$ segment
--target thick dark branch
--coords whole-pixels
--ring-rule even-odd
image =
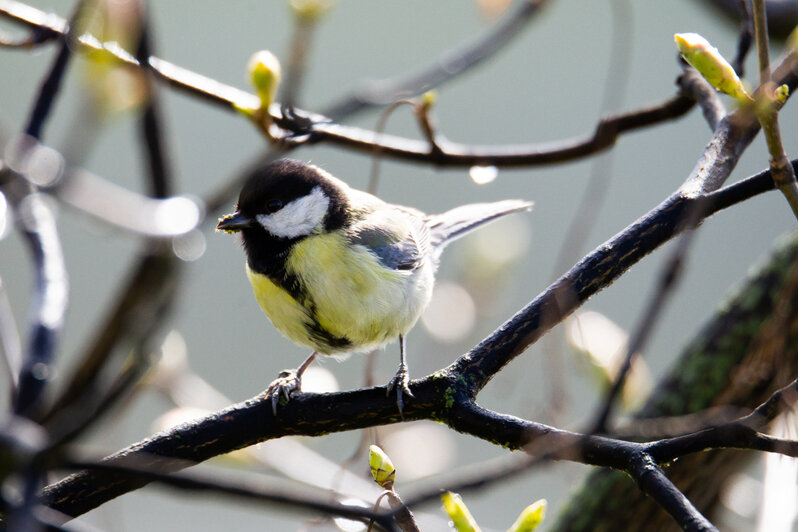
[[[635,456],[627,471],[640,488],[644,492],[654,499],[658,504],[674,518],[683,530],[692,531],[717,531],[716,527],[703,516],[683,493],[677,489],[651,457],[644,454]]]
[[[692,224],[686,217],[689,208],[694,213],[702,213],[695,223],[716,210],[714,205],[695,205],[704,201],[705,195],[718,189],[726,180],[735,166],[741,153],[750,143],[759,129],[757,124],[738,112],[726,118],[699,160],[693,172],[679,189],[657,207],[589,254],[539,296],[470,352],[464,355],[449,368],[454,374],[463,375],[471,382],[475,395],[506,364],[521,353],[553,326],[561,321],[591,296],[610,284],[630,267],[670,238]]]
[[[112,463],[130,454],[151,456],[166,473],[184,468],[187,460],[194,463],[269,439],[298,434],[314,436],[333,432],[350,430],[399,421],[394,401],[386,396],[384,386],[325,395],[301,394],[279,408],[279,420],[274,420],[270,405],[259,398],[232,407],[195,423],[186,424],[155,436],[116,453],[107,459]],[[146,483],[99,473],[81,472],[49,487],[45,495],[48,503],[68,515],[80,515],[119,495],[138,488]],[[460,412],[461,419],[450,415],[441,400],[457,390],[460,381],[439,371],[432,376],[410,383],[415,399],[405,407],[404,415],[406,420],[429,418],[445,421],[460,430],[467,431],[469,418]],[[492,425],[481,422],[471,423],[475,436],[516,448],[526,445],[535,431],[542,435],[553,432],[570,444],[576,436],[538,424],[516,427],[511,423],[504,426],[508,431],[501,433],[485,430]],[[718,192],[713,196],[715,202],[708,214],[764,191],[774,188],[768,170],[739,184]],[[604,455],[595,455],[587,463],[609,465]],[[587,275],[595,260],[580,263],[581,275]],[[676,223],[659,223],[670,228],[672,236]],[[470,388],[458,393],[473,393],[470,382],[465,384]],[[497,423],[518,419],[504,416]],[[648,229],[658,226],[649,221]],[[501,442],[497,441],[497,434],[501,434]],[[726,190],[730,191],[731,198],[727,198]]]
[[[209,417],[171,429],[113,454],[104,461],[109,467],[122,464],[134,457],[136,464],[166,473],[174,472],[216,456],[263,441],[293,434],[321,435],[325,433],[358,429],[398,420],[395,402],[385,395],[385,388],[371,388],[334,394],[304,394],[296,396],[286,405],[280,405],[278,420],[273,416],[271,404],[260,397],[232,406]],[[139,488],[148,483],[146,478],[118,475],[111,471],[82,471],[47,488],[44,495],[46,504],[66,514],[74,516],[80,515],[120,495]],[[429,407],[436,396],[441,398],[442,390],[435,389],[434,383],[428,382],[421,396],[417,396],[428,408],[417,406],[412,413],[405,411],[405,417],[429,415]],[[331,415],[330,405],[334,405],[335,414]]]
[[[685,260],[695,236],[695,229],[704,215],[704,211],[710,204],[705,201],[695,201],[686,209],[680,223],[686,229],[669,255],[655,285],[655,291],[649,298],[627,346],[621,366],[596,416],[591,433],[605,433],[613,409],[624,385],[634,357],[643,351],[666,304],[674,292],[683,271]],[[718,189],[730,174],[746,144],[744,135],[739,142],[731,142],[731,149],[724,145],[723,138],[728,139],[726,131],[738,124],[756,131],[753,124],[746,124],[741,116],[725,118],[725,111],[713,87],[702,80],[695,70],[689,69],[684,75],[691,80],[706,119],[717,134],[702,156],[697,171],[686,180],[680,191],[694,194],[696,190],[703,196]],[[704,171],[703,160],[715,170]]]

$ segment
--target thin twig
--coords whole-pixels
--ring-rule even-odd
[[[622,364],[599,410],[590,433],[607,433],[609,418],[626,381],[635,356],[640,356],[664,309],[665,305],[673,294],[678,281],[681,277],[689,248],[695,234],[695,230],[693,226],[691,229],[679,237],[678,242],[662,270],[655,291],[651,296],[643,312],[633,335],[627,345]],[[688,217],[699,218],[691,215],[688,210]]]
[[[783,194],[794,214],[798,219],[798,182],[787,157],[782,141],[778,119],[778,105],[776,105],[774,93],[776,86],[771,79],[767,25],[767,17],[764,0],[752,0],[752,13],[756,45],[759,63],[760,81],[760,87],[757,93],[758,106],[764,109],[757,111],[758,118],[762,126],[770,156],[770,163],[775,184]]]
[[[389,105],[397,100],[414,97],[443,84],[491,57],[504,48],[512,39],[518,35],[542,8],[547,4],[547,0],[524,0],[513,10],[484,35],[458,49],[448,51],[441,56],[437,57],[417,73],[386,80],[369,80],[361,82],[361,87],[339,101],[326,107],[325,114],[336,120],[350,116],[359,111],[368,107]]]
[[[695,226],[702,217],[700,210],[704,204],[698,203],[691,208],[686,210],[685,219],[682,224],[691,229],[679,237],[678,243],[666,262],[658,281],[656,288],[643,312],[633,335],[627,345],[622,364],[613,379],[613,383],[597,411],[590,433],[605,433],[608,429],[609,418],[620,394],[632,365],[633,358],[643,352],[645,346],[668,300],[673,293],[683,271],[689,249],[693,239]],[[698,102],[709,125],[714,131],[724,124],[725,110],[715,90],[691,67],[685,65],[685,70],[680,79],[681,86],[687,86]],[[713,191],[704,184],[700,186],[704,194]],[[709,179],[706,173],[704,180]],[[720,186],[720,182],[712,186]]]
[[[759,80],[761,86],[771,81],[768,34],[767,29],[767,16],[765,8],[765,0],[751,0],[752,8],[752,15],[759,69]]]
[[[738,35],[737,51],[734,59],[732,62],[732,66],[740,78],[743,78],[745,70],[745,59],[750,49],[753,39],[753,22],[748,4],[748,0],[738,0],[740,12],[740,27]]]
[[[598,122],[595,132],[590,136],[540,144],[489,146],[461,144],[438,138],[438,150],[430,150],[429,142],[384,134],[380,136],[380,143],[375,142],[375,132],[329,122],[324,116],[304,115],[311,125],[309,129],[300,129],[308,138],[309,142],[328,142],[368,153],[378,150],[385,155],[396,159],[433,164],[438,166],[469,167],[477,165],[507,167],[546,165],[580,159],[610,148],[621,134],[682,116],[693,107],[694,101],[687,96],[678,95],[658,105],[604,118]],[[290,130],[296,126],[289,121],[276,118],[275,122],[285,129]]]
[[[283,78],[280,87],[279,100],[285,108],[292,109],[298,105],[301,90],[308,62],[308,57],[316,32],[320,15],[314,15],[306,16],[292,8],[294,22],[289,47],[288,60],[285,66]],[[322,6],[322,10],[327,9]]]
[[[157,244],[140,258],[134,267],[112,308],[105,313],[107,317],[97,328],[94,336],[83,351],[81,361],[58,400],[54,401],[52,410],[44,417],[48,424],[59,425],[62,421],[68,425],[71,419],[80,412],[93,412],[83,401],[95,402],[100,388],[99,381],[102,371],[114,350],[125,342],[137,343],[143,338],[151,336],[163,322],[168,311],[179,279],[180,263],[168,256],[169,250],[157,250],[159,246],[170,246],[166,244]]]
[[[380,114],[374,129],[378,139],[384,132],[388,119],[397,108],[402,105],[407,105],[414,106],[414,101],[404,99],[395,102],[385,108]],[[379,178],[379,168],[381,160],[381,152],[378,150],[371,155],[371,165],[368,183],[366,191],[372,194],[376,194]]]
[[[568,225],[556,258],[549,282],[553,282],[567,268],[582,255],[590,231],[603,208],[612,178],[613,156],[610,152],[593,160],[590,166],[590,174],[573,218]],[[601,110],[602,115],[620,108],[625,100],[630,78],[629,74],[634,26],[633,21],[633,4],[627,0],[610,2],[612,25],[609,32],[610,36],[611,50],[607,76],[604,83]],[[567,389],[564,382],[561,355],[561,336],[549,335],[544,339],[545,359],[548,365],[546,369],[549,399],[545,409],[555,415],[563,411],[566,405]],[[683,91],[687,88],[681,76],[678,82]]]
[[[268,484],[261,479],[253,480],[240,476],[233,481],[224,480],[215,475],[212,479],[197,473],[167,473],[155,463],[151,464],[144,460],[130,459],[123,463],[114,463],[107,461],[66,460],[61,466],[79,470],[92,471],[110,478],[121,477],[143,485],[149,482],[155,482],[169,487],[192,492],[206,492],[214,494],[234,496],[239,500],[248,500],[260,503],[276,503],[283,507],[314,511],[332,515],[366,521],[371,518],[388,530],[396,530],[392,515],[385,512],[373,512],[372,509],[331,502],[325,502],[326,498],[315,494],[309,495],[306,490],[297,490],[287,487],[283,481],[276,485]]]
[[[746,416],[739,419],[739,423],[754,429],[759,429],[764,427],[782,413],[793,406],[798,398],[798,378],[796,380],[773,393],[766,401],[761,404],[752,412]]]
[[[607,149],[613,145],[620,134],[680,117],[692,108],[694,101],[686,95],[678,95],[659,105],[605,118],[598,123],[594,134],[588,137],[547,143],[509,146],[479,146],[439,141],[440,152],[430,149],[428,142],[383,135],[381,144],[374,143],[374,132],[332,123],[329,117],[297,109],[289,116],[284,116],[278,103],[269,108],[272,121],[283,129],[301,136],[291,140],[291,147],[300,142],[316,142],[323,141],[370,153],[379,150],[387,156],[405,160],[431,163],[441,166],[455,166],[468,167],[476,165],[509,166],[527,166],[549,164],[579,159]],[[202,76],[155,57],[150,57],[149,63],[157,77],[175,88],[232,111],[241,108],[254,108],[259,106],[258,98],[253,95]],[[63,20],[31,16],[28,11],[22,12],[16,2],[7,0],[0,4],[0,13],[11,20],[30,26],[43,26],[54,31],[63,31]],[[116,47],[104,45],[87,34],[78,39],[80,46],[95,50],[103,50],[125,64],[138,67],[138,62],[133,57]],[[531,1],[527,3],[538,8],[542,2]]]

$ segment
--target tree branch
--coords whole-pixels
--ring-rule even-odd
[[[197,462],[266,440],[294,434],[315,435],[351,430],[399,421],[394,401],[385,395],[385,387],[372,387],[358,390],[328,394],[299,394],[280,408],[278,418],[274,417],[270,404],[261,397],[233,406],[201,420],[183,425],[154,436],[111,455],[105,460],[112,464],[131,455],[142,455],[165,472],[175,471]],[[498,414],[491,414],[498,423],[495,427],[482,418],[467,417],[462,410],[451,411],[445,399],[463,397],[473,391],[467,379],[462,379],[450,368],[411,383],[414,401],[406,406],[404,413],[405,419],[433,419],[445,422],[457,430],[468,431],[478,437],[499,442],[512,448],[521,448],[529,443],[531,436],[554,436],[565,444],[582,443],[580,435]],[[71,515],[79,515],[119,495],[140,487],[146,483],[100,473],[84,471],[71,476],[47,488],[44,499],[58,510]],[[601,443],[594,454],[585,458],[585,463],[608,466],[612,459],[607,444]],[[750,179],[764,182],[763,188],[772,187],[768,170]],[[617,440],[595,437],[591,441],[618,444]],[[513,331],[503,330],[509,336],[513,336]],[[746,190],[752,191],[758,188],[749,186]],[[735,190],[735,198],[739,199],[739,192]]]
[[[694,100],[689,96],[681,93],[662,104],[605,118],[599,122],[593,135],[587,137],[547,143],[509,146],[475,146],[439,140],[440,150],[430,150],[428,142],[382,134],[378,144],[374,132],[333,123],[329,117],[296,109],[288,116],[283,115],[280,104],[274,104],[269,108],[272,121],[288,132],[285,141],[290,147],[309,142],[327,142],[369,153],[379,152],[387,156],[403,160],[426,162],[442,166],[465,166],[482,165],[505,166],[528,166],[570,161],[600,152],[612,146],[620,134],[649,126],[682,116],[694,106]],[[260,103],[254,95],[197,74],[151,55],[149,63],[157,77],[174,88],[232,111],[241,108],[258,108]],[[65,22],[55,17],[45,19],[41,12],[10,0],[0,1],[0,14],[13,21],[32,27],[42,27],[55,32],[64,32]],[[125,64],[136,67],[140,65],[136,59],[117,47],[101,43],[89,35],[83,35],[76,41],[83,47],[93,50],[103,50]]]

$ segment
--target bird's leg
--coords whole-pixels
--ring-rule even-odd
[[[397,396],[397,406],[400,414],[403,418],[403,393],[410,397],[414,397],[408,386],[409,380],[409,374],[406,362],[406,355],[404,334],[398,337],[400,350],[400,362],[399,367],[395,375],[387,386],[387,393],[390,394],[395,388]]]
[[[289,369],[281,371],[277,379],[271,382],[265,393],[265,397],[271,399],[273,413],[276,415],[278,403],[281,395],[288,401],[292,393],[301,389],[301,379],[302,375],[315,358],[318,353],[314,351],[311,355],[307,357],[297,369]]]

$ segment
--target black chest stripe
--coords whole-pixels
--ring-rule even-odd
[[[245,230],[244,241],[249,267],[255,272],[266,276],[278,286],[282,288],[305,309],[309,320],[304,324],[310,336],[319,343],[327,346],[335,350],[349,347],[353,344],[348,338],[335,336],[322,327],[316,316],[316,305],[298,277],[294,274],[287,271],[285,266],[291,246],[303,237],[296,239],[280,239],[272,236],[260,229]]]
[[[350,347],[352,343],[350,340],[344,337],[338,337],[333,335],[319,324],[314,317],[312,323],[306,323],[305,326],[308,331],[313,338],[320,343],[323,343],[334,349],[342,349]]]

